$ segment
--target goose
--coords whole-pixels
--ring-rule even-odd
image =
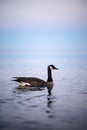
[[[55,65],[50,65],[47,67],[47,71],[48,75],[47,81],[45,81],[41,79],[34,77],[12,77],[14,78],[13,82],[14,81],[18,82],[19,86],[19,88],[25,88],[26,86],[33,87],[48,87],[49,91],[50,94],[50,89],[51,89],[53,85],[52,72],[50,71],[54,70],[58,70],[59,69],[54,66]]]

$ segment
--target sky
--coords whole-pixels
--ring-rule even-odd
[[[45,53],[45,51],[55,52],[56,50],[57,54],[59,51],[60,53],[66,51],[64,52],[71,51],[78,52],[80,51],[86,53],[87,51],[87,1],[85,0],[0,0],[0,49],[1,51],[6,50],[21,50],[25,51],[32,50],[34,54],[36,50]]]

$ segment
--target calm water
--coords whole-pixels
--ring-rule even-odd
[[[86,62],[87,58],[84,59],[83,57],[79,58],[76,59],[72,57],[70,59],[68,56],[68,58],[60,60],[54,60],[56,67],[60,67],[58,71],[53,72],[54,85],[51,96],[48,96],[47,89],[30,91],[31,90],[19,90],[17,89],[17,85],[15,82],[11,81],[13,76],[34,76],[39,77],[45,80],[46,80],[47,76],[46,69],[48,63],[43,61],[44,64],[41,63],[43,62],[38,60],[38,63],[28,61],[27,59],[23,61],[18,59],[7,59],[1,60],[0,67],[0,129],[3,130],[25,130],[23,129],[30,130],[87,130],[87,64]]]

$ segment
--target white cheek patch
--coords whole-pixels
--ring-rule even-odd
[[[50,66],[50,69],[53,70],[52,66]]]

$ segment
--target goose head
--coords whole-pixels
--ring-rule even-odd
[[[49,64],[48,69],[53,70],[57,70],[59,69],[54,66],[55,65],[50,65]]]

